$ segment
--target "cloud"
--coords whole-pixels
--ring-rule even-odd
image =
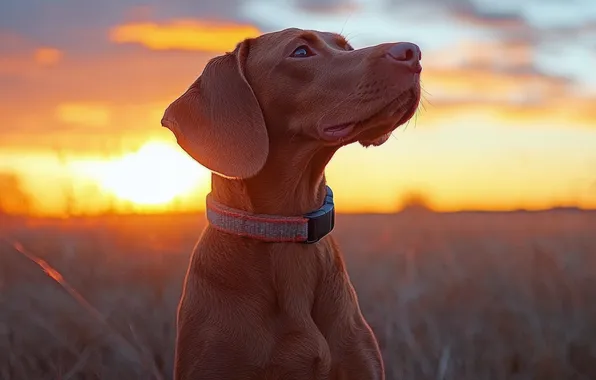
[[[466,41],[441,49],[432,50],[424,54],[423,64],[424,68],[423,81],[428,91],[451,102],[456,100],[469,101],[520,104],[540,104],[545,100],[561,94],[574,95],[574,81],[566,76],[546,72],[536,67],[534,48],[523,41],[511,40],[482,41]]]
[[[52,48],[39,48],[35,49],[25,50],[15,54],[5,54],[0,59],[0,79],[15,78],[19,78],[25,73],[32,75],[44,72],[44,69],[57,65],[62,60],[64,55],[62,51]]]
[[[420,179],[420,173],[431,173],[437,166],[433,157],[448,157],[457,171],[443,170],[450,164],[442,165],[433,179],[444,192],[437,195],[440,203],[453,184],[465,182],[486,200],[488,188],[480,186],[493,159],[500,164],[499,184],[520,177],[513,190],[538,182],[533,175],[543,170],[545,178],[556,178],[540,188],[556,187],[560,179],[552,174],[584,173],[579,167],[588,154],[596,118],[595,97],[581,96],[580,85],[594,92],[596,67],[596,26],[592,1],[561,2],[460,0],[304,0],[290,1],[264,0],[174,1],[106,0],[81,4],[80,0],[18,0],[0,14],[0,111],[4,119],[0,126],[0,166],[14,167],[6,157],[28,161],[24,166],[36,181],[30,188],[44,188],[43,204],[49,204],[46,184],[53,182],[62,169],[48,170],[42,151],[63,151],[67,155],[111,155],[133,150],[151,139],[175,142],[173,135],[158,123],[165,107],[191,84],[211,57],[230,50],[243,38],[291,26],[344,32],[356,48],[391,41],[416,41],[424,50],[423,82],[430,102],[418,118],[418,131],[399,136],[408,139],[407,149],[394,149],[389,145],[366,155],[387,161],[387,154],[408,156],[421,151],[411,172],[399,177]],[[531,157],[524,170],[510,157],[520,151]],[[387,177],[364,169],[371,181],[379,180],[379,186],[387,189]],[[343,157],[358,158],[353,147]],[[461,173],[461,181],[450,178]],[[536,199],[534,191],[527,198]]]
[[[215,55],[213,53],[180,51],[162,51],[158,52],[136,47],[121,49],[115,47],[111,50],[81,55],[70,55],[58,64],[50,67],[40,67],[31,59],[26,60],[20,55],[5,57],[5,64],[0,63],[0,72],[11,78],[12,86],[1,93],[7,95],[0,104],[0,109],[20,107],[20,111],[28,113],[24,107],[34,105],[38,106],[42,105],[53,113],[56,106],[64,102],[99,102],[111,104],[141,104],[178,94],[190,85],[192,81],[198,77],[207,61]]]
[[[513,127],[555,129],[593,129],[596,125],[596,110],[591,106],[595,99],[587,99],[575,96],[546,98],[539,101],[533,100],[508,100],[493,101],[484,99],[464,98],[436,98],[430,95],[419,118],[419,122],[430,126],[435,125],[452,124],[455,120],[459,123],[478,123],[477,116],[481,116],[483,122],[489,122],[502,128]]]
[[[498,39],[500,40],[482,41],[465,40],[442,49],[435,49],[423,55],[430,58],[424,60],[426,65],[442,67],[456,67],[485,66],[495,70],[502,70],[524,68],[528,68],[534,64],[534,48],[525,41]]]
[[[485,101],[497,103],[502,102],[516,102],[520,103],[539,102],[567,91],[567,80],[544,76],[534,71],[490,70],[483,66],[468,66],[451,69],[428,69],[423,75],[423,84],[426,90],[440,97],[453,100],[458,99],[467,99],[481,102]]]
[[[460,21],[492,28],[513,30],[518,29],[527,29],[530,27],[523,16],[521,14],[514,11],[505,11],[482,9],[482,7],[467,1],[461,1],[458,6],[451,7],[452,14]]]
[[[0,127],[3,143],[25,146],[62,146],[74,149],[103,149],[104,144],[118,146],[122,140],[134,144],[150,135],[166,136],[157,125],[163,108],[183,91],[201,72],[206,62],[213,56],[233,49],[240,40],[260,34],[264,24],[277,29],[299,22],[338,32],[345,26],[349,38],[369,34],[360,42],[379,43],[387,39],[421,41],[424,51],[424,82],[431,104],[421,121],[436,123],[457,114],[464,115],[477,112],[494,114],[510,123],[514,114],[523,125],[555,119],[565,126],[563,115],[568,114],[567,121],[584,124],[594,114],[584,103],[590,101],[578,96],[573,82],[567,74],[573,70],[575,63],[569,61],[569,69],[556,71],[537,65],[537,51],[544,42],[539,30],[513,10],[495,11],[467,0],[423,0],[428,6],[443,10],[444,14],[432,13],[437,20],[417,19],[412,13],[420,3],[402,2],[396,7],[410,10],[391,15],[373,9],[369,2],[358,0],[301,0],[293,6],[281,6],[275,1],[242,2],[235,0],[196,3],[185,0],[167,7],[158,3],[138,6],[134,3],[109,0],[106,9],[92,8],[102,15],[87,28],[81,27],[93,12],[74,7],[68,11],[69,17],[80,13],[84,16],[65,26],[69,33],[56,32],[54,41],[20,35],[9,31],[0,32],[0,51],[5,52],[0,60],[0,86],[8,90],[0,92],[0,109],[5,121]],[[76,5],[73,0],[65,0],[48,12],[56,13],[67,6]],[[89,35],[103,37],[103,44],[96,45]],[[561,62],[554,54],[541,60]],[[340,12],[350,6],[349,18]],[[82,136],[102,137],[95,139],[86,138],[81,144]],[[67,43],[63,34],[71,36]],[[392,28],[397,23],[402,27]]]
[[[243,24],[212,22],[186,19],[188,20],[175,20],[168,23],[160,24],[149,22],[132,23],[116,26],[110,32],[110,40],[117,43],[136,43],[155,50],[168,50],[172,49],[189,50],[198,50],[208,52],[223,52],[233,50],[239,41],[248,38],[256,37],[262,33],[255,26]]]
[[[62,58],[63,54],[60,50],[54,48],[46,47],[36,48],[34,55],[34,58],[37,63],[43,66],[49,66],[57,64]]]
[[[104,0],[97,2],[82,2],[78,0],[17,0],[0,10],[0,29],[7,30],[43,46],[54,46],[70,54],[79,53],[93,53],[112,44],[106,36],[106,31],[116,25],[135,22],[154,22],[160,24],[169,20],[186,18],[195,19],[199,18],[209,20],[227,20],[231,22],[243,22],[242,17],[237,13],[242,0],[225,0],[211,1],[179,0],[166,2],[137,0]]]
[[[57,146],[78,151],[87,149],[104,151],[107,145],[110,149],[137,144],[142,140],[155,135],[168,138],[159,123],[163,111],[167,105],[184,91],[200,74],[205,64],[215,54],[195,51],[156,51],[134,46],[124,49],[115,45],[109,50],[96,52],[92,54],[69,54],[52,66],[42,66],[35,62],[31,53],[17,53],[0,58],[0,112],[4,119],[0,126],[0,137],[2,147],[20,147],[26,149],[45,149]]]
[[[346,13],[350,14],[356,11],[360,8],[358,4],[351,0],[299,0],[296,4],[297,7],[309,12],[315,13],[326,14],[341,14]]]
[[[8,30],[0,30],[0,79],[12,78],[18,76],[22,72],[35,70],[39,68],[51,66],[58,64],[64,58],[64,52],[55,47],[46,45],[40,45],[31,39]]]
[[[14,72],[0,107],[5,122],[0,125],[0,133],[4,146],[38,149],[58,147],[72,151],[85,152],[101,152],[138,146],[149,138],[172,138],[158,123],[166,106],[189,86],[201,72],[204,66],[214,53],[179,50],[152,50],[136,46],[123,49],[116,46],[111,50],[90,55],[69,55],[53,66],[39,66],[29,57],[30,66],[13,66]],[[596,117],[588,101],[578,97],[567,78],[543,73],[526,63],[524,46],[503,45],[496,42],[483,47],[495,53],[477,54],[483,46],[471,43],[454,46],[442,51],[429,52],[424,56],[427,62],[443,61],[439,64],[425,66],[423,80],[429,102],[418,123],[428,125],[440,125],[455,118],[464,118],[479,113],[488,115],[507,124],[522,126],[540,123],[558,123],[559,127],[572,127],[573,123],[590,126]],[[499,63],[499,57],[508,54],[515,57],[518,48],[520,58]]]
[[[91,104],[81,103],[60,103],[56,109],[56,116],[59,121],[69,124],[75,124],[94,127],[100,127],[107,126],[111,120],[111,111],[106,105],[89,103]]]

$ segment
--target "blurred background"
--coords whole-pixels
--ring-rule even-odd
[[[23,0],[3,3],[0,18],[0,69],[2,125],[0,131],[1,206],[6,212],[55,215],[198,210],[209,187],[209,175],[177,148],[172,134],[158,124],[166,106],[184,91],[201,72],[207,59],[233,49],[241,39],[292,26],[343,33],[356,48],[391,41],[411,41],[420,45],[424,53],[423,85],[428,94],[418,117],[381,148],[366,150],[356,144],[340,152],[328,169],[329,182],[335,187],[340,209],[349,212],[389,212],[400,208],[400,197],[411,192],[423,193],[436,211],[477,210],[543,209],[558,206],[596,208],[596,5],[591,1],[521,1],[431,0],[409,1],[383,0],[330,0],[114,1]]]
[[[592,0],[415,0],[161,0],[0,0],[0,243],[0,379],[142,379],[171,377],[174,315],[189,254],[204,225],[204,198],[210,188],[210,173],[187,156],[160,122],[164,109],[194,81],[210,58],[231,50],[244,38],[289,27],[339,32],[356,48],[390,41],[411,41],[422,47],[425,99],[418,115],[381,147],[365,149],[356,144],[340,150],[326,171],[340,215],[336,230],[365,314],[380,340],[389,379],[596,379],[596,211],[596,157],[596,3]]]

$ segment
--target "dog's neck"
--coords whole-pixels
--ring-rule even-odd
[[[212,177],[212,195],[214,200],[229,207],[249,213],[288,216],[302,215],[319,208],[324,201],[326,193],[324,169],[336,150],[332,148],[317,148],[293,152],[288,149],[279,149],[272,151],[265,167],[254,177],[243,180],[224,178],[214,173]]]

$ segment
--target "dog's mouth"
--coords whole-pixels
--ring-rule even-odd
[[[323,128],[321,134],[324,139],[331,142],[349,143],[359,141],[363,146],[374,145],[379,145],[386,141],[392,132],[400,126],[406,123],[415,113],[418,107],[420,97],[418,92],[414,89],[401,94],[391,101],[374,114],[360,121],[344,123]]]
[[[339,138],[343,138],[351,134],[355,127],[357,123],[350,122],[352,123],[346,123],[334,126],[323,128],[323,135],[329,137],[333,140],[337,140]]]

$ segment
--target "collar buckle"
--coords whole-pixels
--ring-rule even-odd
[[[309,244],[315,243],[319,241],[333,230],[335,223],[335,212],[332,189],[327,186],[326,189],[327,192],[323,206],[317,210],[303,216],[308,219],[308,235],[304,243]]]

